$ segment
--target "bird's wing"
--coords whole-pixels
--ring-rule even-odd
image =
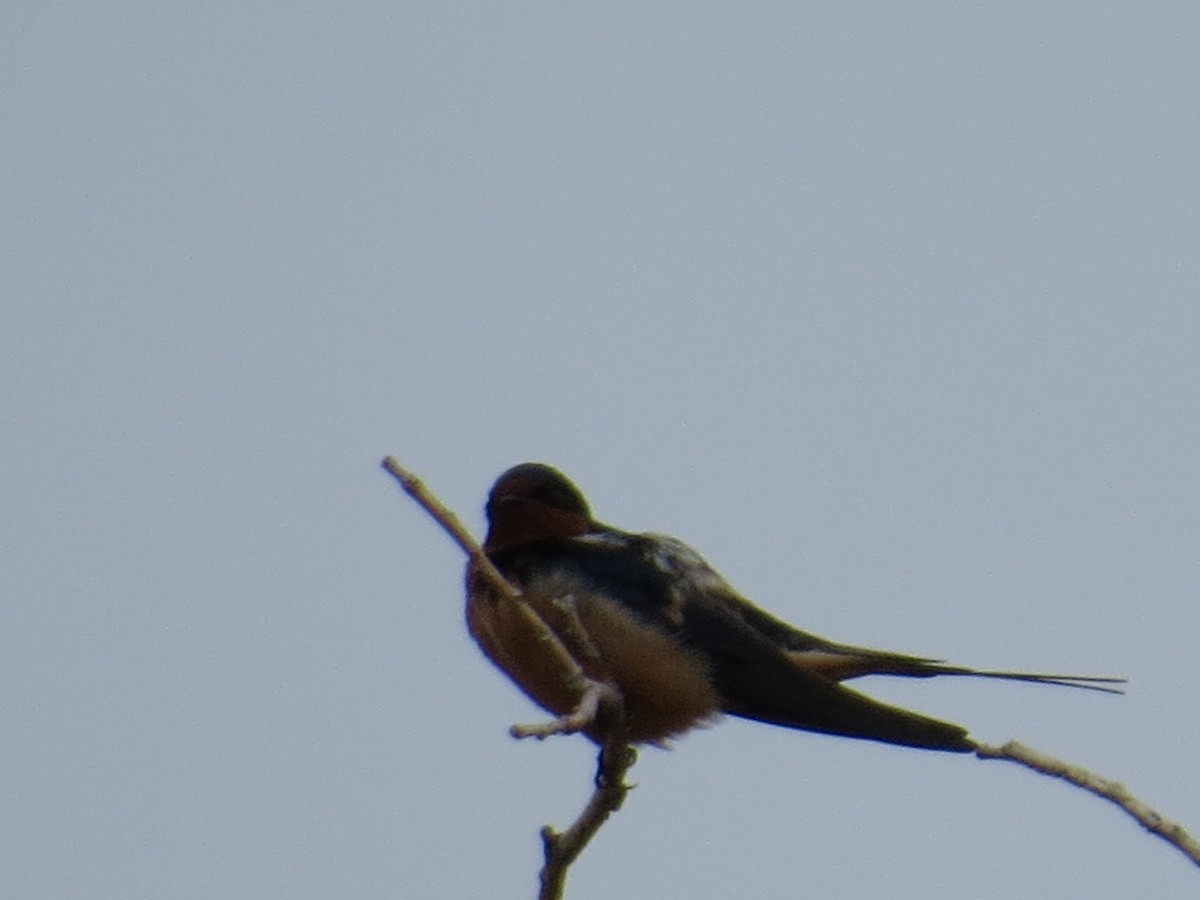
[[[835,682],[813,667],[798,664],[796,655],[842,654],[849,649],[795,629],[747,602],[688,546],[672,538],[644,535],[642,547],[647,569],[667,574],[664,597],[638,611],[657,620],[657,625],[675,630],[684,643],[701,653],[711,667],[711,674],[730,714],[783,726],[916,747],[965,752],[975,748],[964,728],[881,703]]]
[[[657,536],[647,536],[655,548],[647,553],[656,565],[677,575],[671,581],[676,590],[699,589],[701,602],[706,594],[725,608],[725,617],[736,620],[785,653],[794,665],[834,682],[871,674],[926,678],[942,675],[968,676],[1049,684],[1117,694],[1124,693],[1119,687],[1127,679],[1108,676],[1087,676],[1030,672],[986,670],[947,664],[942,660],[838,643],[801,630],[759,608],[740,595],[691,548],[676,539]]]

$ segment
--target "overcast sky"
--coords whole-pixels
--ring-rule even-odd
[[[395,453],[479,531],[485,491],[503,467],[531,458],[557,464],[577,481],[605,522],[683,537],[758,604],[828,637],[978,665],[1129,676],[1127,697],[991,682],[858,682],[873,695],[968,726],[983,741],[1015,738],[1118,779],[1167,814],[1200,832],[1198,640],[1200,636],[1200,10],[1195,3],[936,4],[660,3],[47,4],[17,0],[0,30],[0,303],[0,507],[0,896],[52,900],[532,897],[542,823],[567,824],[587,798],[594,761],[584,739],[514,743],[505,728],[540,715],[473,647],[462,623],[461,554],[377,467]],[[640,756],[632,795],[571,872],[570,898],[1107,898],[1196,896],[1200,871],[1106,803],[1008,764],[824,737],[731,720]]]

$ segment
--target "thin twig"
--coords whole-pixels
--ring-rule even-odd
[[[578,645],[580,651],[587,659],[590,664],[604,668],[604,660],[580,619],[576,608],[574,595],[569,593],[554,599],[554,604],[564,616],[563,628],[568,637]]]
[[[534,737],[540,739],[553,735],[581,732],[603,720],[606,735],[600,752],[593,796],[572,825],[562,834],[547,825],[541,831],[545,863],[540,874],[539,900],[561,900],[568,869],[609,816],[620,807],[630,787],[623,781],[637,754],[628,741],[623,698],[614,686],[587,676],[569,649],[525,599],[520,590],[504,578],[456,516],[427,489],[422,481],[389,456],[382,461],[382,466],[401,486],[447,533],[468,556],[471,574],[480,576],[507,601],[513,603],[571,681],[581,697],[573,712],[546,723],[511,726],[510,733],[517,738]],[[594,663],[602,660],[567,597],[559,605],[567,614],[567,627],[571,637]]]
[[[1010,741],[1000,746],[978,745],[976,755],[982,759],[1004,759],[1019,763],[1043,774],[1065,780],[1119,806],[1148,831],[1173,845],[1192,860],[1193,864],[1200,865],[1200,844],[1179,824],[1167,819],[1131,794],[1122,784],[1102,777],[1088,770],[1035,750],[1015,741]]]
[[[528,724],[516,724],[510,727],[510,736],[520,739],[532,737],[541,740],[554,735],[567,735],[581,732],[597,721],[602,702],[617,694],[615,689],[604,683],[588,679],[576,708],[570,713],[547,722]]]
[[[398,481],[403,489],[430,515],[468,556],[471,573],[479,575],[504,598],[513,603],[549,654],[553,654],[557,664],[567,675],[573,688],[584,691],[591,682],[568,649],[542,618],[526,601],[521,591],[500,573],[479,544],[453,513],[433,495],[419,478],[404,468],[393,457],[389,456],[382,461],[382,467]],[[525,736],[514,732],[514,737]]]
[[[481,577],[504,598],[514,604],[581,693],[574,711],[544,724],[511,726],[513,737],[544,737],[585,731],[602,720],[606,724],[593,795],[575,822],[561,834],[548,825],[541,830],[544,853],[539,900],[561,900],[568,868],[611,814],[619,809],[630,788],[623,780],[637,757],[627,738],[623,702],[620,692],[607,683],[588,677],[565,644],[523,597],[521,591],[505,579],[453,513],[428,491],[422,482],[390,456],[381,463],[409,495],[432,516],[468,556],[472,574]],[[1176,847],[1195,864],[1200,866],[1200,844],[1179,824],[1167,819],[1132,795],[1122,784],[1012,741],[1000,746],[979,745],[975,750],[979,759],[1003,759],[1016,762],[1045,775],[1063,779],[1119,806],[1145,829]],[[570,637],[594,663],[602,661],[576,615],[567,616]],[[569,598],[564,598],[562,606],[570,614]]]
[[[406,493],[416,501],[436,521],[467,555],[478,571],[502,596],[521,598],[521,592],[500,573],[488,558],[479,544],[453,513],[430,492],[419,478],[404,468],[390,455],[382,460],[381,466],[397,480]]]
[[[611,814],[620,808],[630,788],[623,779],[636,759],[636,751],[629,744],[623,728],[617,728],[607,735],[599,755],[594,791],[587,805],[570,827],[561,833],[548,826],[542,829],[544,864],[540,874],[539,900],[562,900],[568,869]],[[600,705],[605,708],[597,713],[612,721],[624,722],[623,702],[619,692],[611,689],[600,697]]]

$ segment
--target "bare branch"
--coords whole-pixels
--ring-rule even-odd
[[[484,578],[491,587],[514,604],[536,634],[548,653],[554,654],[560,667],[568,673],[572,685],[583,692],[591,683],[566,646],[524,599],[520,590],[503,576],[487,556],[480,545],[452,512],[426,488],[422,481],[403,467],[393,457],[387,456],[381,466],[398,481],[403,489],[440,525],[468,556],[472,573]]]
[[[510,733],[517,738],[550,736],[585,731],[603,737],[593,795],[575,822],[561,834],[549,826],[542,828],[544,863],[540,876],[539,900],[562,900],[567,870],[610,815],[620,808],[630,788],[623,780],[636,758],[636,751],[629,745],[623,698],[618,688],[598,677],[588,677],[573,652],[524,598],[520,590],[505,579],[453,513],[428,491],[422,482],[390,456],[381,465],[468,555],[470,576],[481,578],[502,597],[513,604],[572,683],[580,698],[574,711],[541,724],[511,726]],[[1049,776],[1061,778],[1117,805],[1151,833],[1158,836],[1184,853],[1195,864],[1200,865],[1200,844],[1179,824],[1168,820],[1132,795],[1123,785],[1012,741],[1000,746],[978,745],[976,755],[982,759],[1007,759]],[[559,609],[566,613],[566,639],[576,645],[594,671],[604,672],[603,661],[575,612],[569,595],[556,600]]]
[[[504,578],[484,553],[479,544],[453,513],[428,490],[420,479],[404,468],[392,456],[386,456],[380,465],[397,480],[405,492],[417,502],[447,533],[467,555],[478,571],[501,595],[516,598],[521,597],[521,592]]]
[[[624,781],[626,773],[636,760],[636,750],[628,743],[624,728],[617,728],[608,734],[599,755],[594,791],[587,805],[573,824],[561,834],[548,826],[542,829],[544,864],[540,874],[539,900],[562,900],[568,868],[580,854],[611,814],[620,808],[630,788]],[[623,702],[619,692],[610,689],[599,695],[600,709],[596,711],[607,721],[624,722]]]
[[[520,739],[531,737],[541,740],[554,735],[567,735],[582,732],[597,721],[601,704],[606,701],[610,703],[620,702],[620,696],[616,689],[597,681],[586,679],[586,684],[581,698],[575,709],[570,713],[550,721],[542,723],[513,725],[510,729],[511,736]]]
[[[1010,741],[1001,746],[978,745],[976,755],[982,759],[1004,759],[1019,763],[1043,774],[1065,780],[1119,806],[1149,832],[1158,836],[1174,846],[1191,859],[1194,864],[1200,865],[1200,845],[1181,825],[1167,819],[1135,797],[1120,783],[1102,777],[1083,768],[1066,762],[1028,747],[1016,741]]]
[[[471,574],[481,577],[504,598],[513,603],[551,653],[558,657],[558,664],[581,695],[574,711],[547,723],[511,726],[510,732],[514,738],[534,737],[541,739],[552,735],[577,733],[603,721],[605,738],[600,752],[593,796],[574,823],[562,834],[547,826],[541,830],[545,863],[540,874],[539,900],[561,900],[568,869],[609,816],[621,806],[629,789],[623,778],[636,759],[636,751],[629,745],[622,694],[614,686],[588,677],[568,648],[524,598],[520,590],[505,579],[457,517],[426,488],[422,481],[389,456],[381,465],[401,486],[449,535],[468,556]],[[583,653],[595,664],[603,661],[576,614],[569,596],[559,599],[559,608],[566,612],[569,637],[581,646]]]

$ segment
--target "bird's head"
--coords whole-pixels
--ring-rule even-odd
[[[485,510],[489,525],[484,550],[489,553],[532,541],[582,535],[595,529],[586,500],[576,486],[560,472],[552,467],[541,463],[522,463],[507,470],[498,478],[490,491]]]

